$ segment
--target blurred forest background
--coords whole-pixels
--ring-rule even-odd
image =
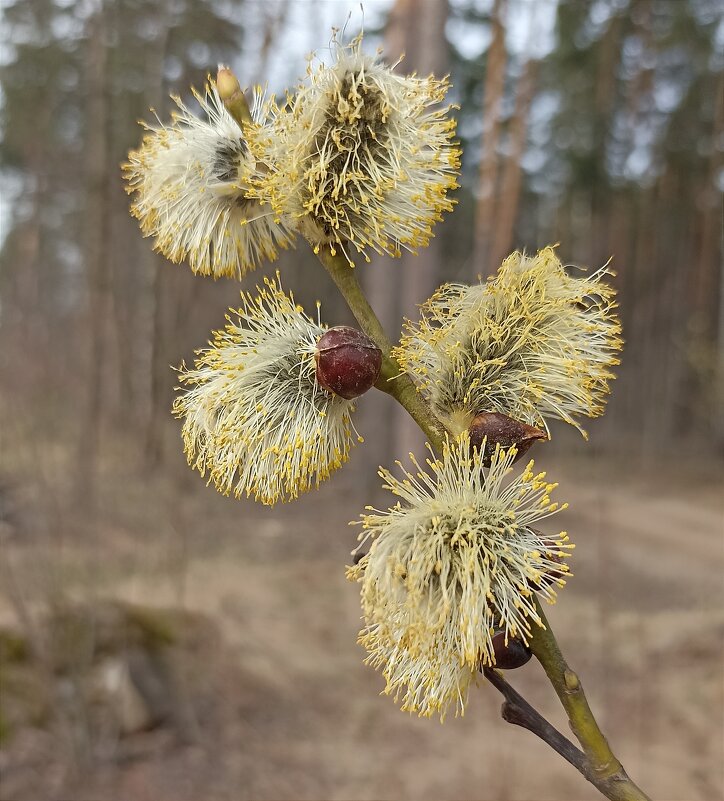
[[[204,280],[154,254],[130,215],[118,167],[142,136],[137,120],[169,116],[172,92],[187,98],[221,62],[231,63],[244,84],[267,83],[275,93],[295,85],[313,48],[324,58],[332,24],[353,35],[364,23],[357,3],[303,0],[1,0],[0,93],[0,581],[0,798],[380,798],[594,798],[595,792],[532,738],[497,719],[498,698],[487,686],[474,694],[464,720],[439,724],[409,719],[376,693],[383,687],[354,643],[359,614],[354,586],[345,584],[342,568],[355,539],[345,523],[379,494],[375,469],[417,447],[420,439],[387,397],[362,399],[358,425],[367,442],[331,482],[296,505],[271,510],[220,497],[185,466],[177,421],[170,417],[176,365],[189,360],[238,299],[237,282]],[[606,417],[592,424],[589,444],[559,426],[540,457],[575,508],[566,525],[579,544],[574,578],[554,611],[559,635],[634,778],[661,799],[723,798],[724,626],[722,466],[724,447],[724,269],[722,258],[724,167],[724,13],[718,0],[377,0],[363,4],[367,47],[381,46],[390,62],[406,52],[399,70],[450,74],[465,157],[457,210],[438,226],[432,246],[420,254],[358,267],[375,308],[391,334],[441,282],[489,276],[509,251],[558,243],[563,261],[595,268],[612,258],[627,346]],[[302,245],[279,260],[283,281],[305,305],[320,298],[328,324],[351,321],[327,278]],[[519,686],[555,719],[545,686],[531,665],[522,671]]]

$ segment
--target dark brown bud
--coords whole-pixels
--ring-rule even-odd
[[[474,418],[469,428],[471,447],[478,450],[485,438],[486,442],[483,463],[488,467],[498,444],[505,449],[515,446],[517,450],[516,460],[523,456],[536,440],[546,440],[548,435],[542,430],[518,421],[504,414],[497,412],[482,412]]]
[[[345,326],[338,326],[330,329],[318,340],[315,356],[317,381],[327,390],[346,399],[353,399],[363,394],[373,386],[379,375],[382,361],[382,352],[368,336],[356,329]]]
[[[495,667],[501,669],[514,669],[523,666],[531,659],[532,655],[531,649],[519,638],[508,636],[507,646],[505,642],[505,631],[499,630],[493,634],[492,641],[495,660]]]

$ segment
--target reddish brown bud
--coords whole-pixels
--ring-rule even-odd
[[[500,630],[493,634],[492,641],[495,660],[495,667],[501,669],[514,669],[522,666],[530,660],[532,656],[531,650],[520,638],[508,636],[508,641],[506,646],[504,631]]]
[[[485,438],[486,442],[483,463],[488,467],[498,444],[505,449],[515,446],[517,450],[516,460],[523,456],[536,440],[546,440],[548,435],[542,430],[518,421],[504,414],[497,412],[484,412],[477,415],[473,420],[469,429],[471,447],[478,450]]]
[[[321,386],[329,391],[346,399],[353,399],[363,394],[373,386],[379,375],[382,361],[382,352],[368,336],[356,329],[345,326],[338,326],[330,329],[318,340],[315,356],[316,366],[316,377]]]

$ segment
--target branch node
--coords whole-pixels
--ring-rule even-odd
[[[564,681],[566,688],[569,692],[574,692],[580,690],[580,681],[576,673],[569,668],[564,669]]]

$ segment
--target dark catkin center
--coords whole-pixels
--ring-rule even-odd
[[[302,344],[301,340],[289,345],[288,352],[271,361],[261,369],[265,383],[275,386],[275,395],[277,391],[281,397],[296,397],[301,391],[311,399],[314,394],[314,374],[304,375],[303,371],[305,355],[299,355],[298,351]],[[268,418],[268,424],[272,429],[275,425],[288,423],[286,416],[288,410],[281,407],[275,410],[270,407],[266,412],[275,414]]]
[[[485,371],[486,383],[490,383],[501,371],[526,370],[525,356],[515,340],[520,339],[520,333],[512,327],[501,325],[494,315],[492,319],[498,329],[502,329],[503,336],[495,338],[483,338],[473,335],[466,336],[458,349],[459,356],[447,367],[442,372],[439,384],[441,391],[435,405],[438,412],[445,413],[464,407],[466,403],[466,396],[473,378],[480,378],[480,371],[473,371],[473,366],[488,363]],[[504,366],[493,364],[498,360],[504,360]]]
[[[244,210],[254,205],[256,201],[247,197],[243,194],[235,194],[232,198],[233,203],[238,209]]]
[[[372,153],[383,145],[387,130],[387,126],[383,120],[383,104],[384,100],[376,85],[358,85],[357,92],[363,94],[363,104],[360,118],[356,123],[356,133],[362,149],[367,148]],[[350,73],[342,82],[341,94],[353,102],[355,81]]]
[[[355,173],[355,177],[345,182],[345,193],[348,209],[360,202],[360,196],[371,179],[371,174],[365,170],[365,165],[374,162],[384,149],[387,137],[387,126],[383,119],[383,108],[384,98],[375,85],[361,82],[358,73],[348,72],[342,79],[339,89],[330,91],[324,119],[313,140],[312,155],[324,154],[328,156],[325,165],[325,185],[322,189],[322,206],[331,205],[338,206],[339,198],[330,197],[342,172]],[[353,110],[362,102],[358,117],[350,122],[339,108],[339,98],[345,99]],[[331,236],[333,232],[322,211],[318,221],[327,236]],[[330,209],[330,217],[336,218],[334,211]],[[350,153],[355,154],[355,158],[350,162]],[[334,150],[330,157],[330,142]]]
[[[436,410],[439,414],[449,413],[453,410],[461,408],[465,405],[465,397],[468,387],[468,381],[463,381],[458,377],[461,372],[471,377],[470,372],[473,361],[483,359],[490,358],[490,354],[480,353],[481,348],[475,348],[472,338],[467,337],[459,349],[459,353],[465,357],[466,365],[460,365],[456,360],[442,370],[439,385],[441,391],[434,403]],[[473,359],[466,355],[473,354]]]
[[[212,169],[212,174],[217,180],[227,183],[232,183],[237,180],[240,161],[248,155],[248,147],[243,139],[239,138],[238,140],[228,140],[218,146],[215,153]]]

